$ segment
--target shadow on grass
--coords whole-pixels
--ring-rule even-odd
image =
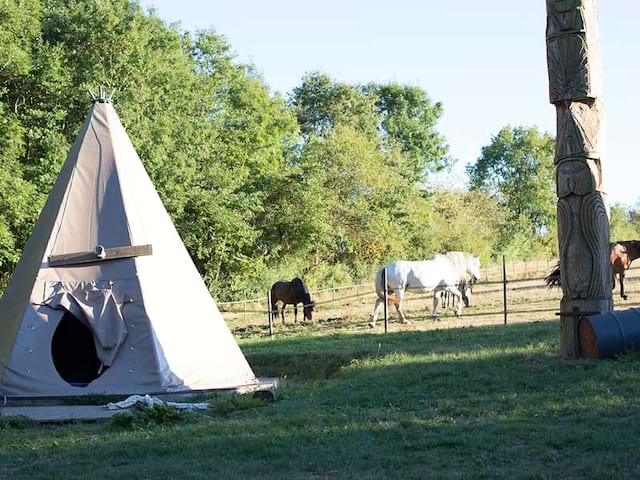
[[[411,355],[423,355],[466,354],[483,350],[505,350],[543,344],[548,354],[553,354],[558,349],[558,322],[538,322],[534,323],[521,323],[505,326],[491,326],[451,328],[437,330],[397,332],[385,334],[372,332],[362,333],[344,332],[298,335],[288,335],[265,339],[244,340],[240,345],[256,374],[260,376],[273,376],[300,381],[314,381],[333,377],[344,367],[349,365],[355,360],[380,357],[393,353],[401,353]]]

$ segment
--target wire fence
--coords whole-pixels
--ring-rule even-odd
[[[509,316],[518,315],[548,313],[555,314],[559,311],[559,289],[552,290],[555,294],[545,294],[545,298],[533,299],[530,294],[536,291],[549,291],[544,279],[555,268],[557,261],[552,259],[524,262],[506,262],[499,266],[491,266],[482,270],[481,279],[472,286],[473,304],[485,307],[480,311],[464,311],[464,317],[502,317],[505,324],[509,321]],[[348,313],[366,314],[367,321],[373,308],[373,304],[377,296],[372,282],[321,289],[310,292],[313,299],[314,315],[323,315],[329,319],[344,317]],[[271,307],[270,291],[264,297],[217,303],[220,310],[232,316],[233,320],[252,323],[262,329],[268,329],[269,336],[275,333],[274,321],[277,314]],[[434,293],[423,294],[415,293],[403,297],[403,305],[412,305],[433,301]],[[453,313],[444,310],[438,313],[438,318],[446,319],[455,317]],[[640,283],[640,274],[626,278],[625,283]],[[384,306],[392,305],[394,297],[391,293]],[[535,308],[551,302],[555,305],[547,308]],[[303,316],[303,305],[299,304],[297,313]],[[625,306],[633,307],[635,303],[625,302]],[[640,265],[630,270],[640,271]],[[626,289],[628,294],[639,293]],[[388,314],[384,329],[387,330]],[[293,308],[288,307],[288,316]]]

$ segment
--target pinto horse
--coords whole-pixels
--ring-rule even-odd
[[[440,299],[439,291],[444,290],[448,291],[458,298],[462,298],[468,307],[470,297],[466,277],[470,277],[471,281],[476,281],[480,276],[480,262],[479,257],[462,252],[449,252],[424,261],[400,261],[383,267],[376,273],[375,284],[377,298],[369,324],[371,328],[375,327],[376,320],[384,301],[383,270],[387,269],[387,292],[395,295],[394,305],[402,323],[410,323],[406,318],[402,309],[402,301],[406,291],[425,292],[434,291],[434,303],[432,313],[433,317],[437,319],[437,309]],[[462,307],[459,301],[456,308],[456,314],[460,315]]]
[[[633,240],[631,241],[620,241],[611,243],[611,248],[610,259],[612,271],[612,289],[615,289],[616,277],[618,277],[620,282],[620,295],[625,301],[629,296],[625,294],[624,285],[625,272],[630,268],[632,262],[636,259],[640,257],[640,241]],[[555,286],[561,287],[560,268],[559,263],[554,270],[544,279],[549,288]]]
[[[273,284],[271,288],[271,310],[272,318],[277,319],[278,313],[280,313],[282,318],[282,324],[285,324],[285,307],[289,304],[294,305],[294,322],[297,323],[297,307],[299,303],[303,303],[303,315],[306,320],[312,321],[312,314],[314,305],[309,292],[301,279],[297,277],[290,282],[286,281],[279,281]],[[277,303],[282,302],[282,310],[278,311]]]

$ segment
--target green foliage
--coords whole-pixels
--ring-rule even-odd
[[[181,412],[172,407],[165,404],[159,404],[143,410],[136,409],[117,414],[111,417],[111,425],[118,428],[125,429],[142,429],[154,426],[165,426],[174,425],[184,420],[192,420],[194,417],[187,412]]]
[[[442,114],[443,110],[441,103],[433,103],[424,90],[418,87],[391,83],[386,84],[369,84],[364,90],[368,95],[376,98],[376,109],[381,117],[380,128],[383,133],[383,137],[387,149],[398,148],[403,156],[404,164],[401,172],[410,180],[416,182],[424,179],[428,171],[438,171],[450,166],[451,160],[447,156],[448,148],[444,138],[436,131],[436,125]]]
[[[443,251],[460,251],[473,252],[480,255],[482,265],[490,262],[494,256],[499,240],[499,230],[506,223],[509,213],[493,199],[478,191],[461,192],[442,190],[437,190],[431,198],[434,206],[431,229],[434,233],[433,243]]]
[[[612,242],[618,241],[633,240],[640,239],[640,223],[636,220],[638,219],[636,211],[628,208],[625,205],[618,203],[611,205],[610,212],[610,237]]]
[[[376,136],[376,127],[379,121],[375,108],[376,97],[365,95],[355,86],[333,81],[329,76],[318,72],[313,72],[305,75],[300,86],[294,88],[290,100],[290,104],[296,112],[302,134],[306,136],[313,134],[323,136],[338,125],[348,126],[368,136]]]
[[[482,192],[497,200],[499,204],[507,210],[509,218],[501,228],[500,250],[511,255],[522,255],[528,252],[535,252],[544,255],[552,255],[555,248],[555,217],[554,138],[548,134],[539,132],[536,128],[515,127],[507,126],[491,139],[491,144],[482,148],[482,153],[474,165],[466,165],[471,189]]]

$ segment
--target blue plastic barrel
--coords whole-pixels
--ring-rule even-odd
[[[581,349],[584,356],[591,358],[608,358],[627,350],[640,349],[640,309],[633,308],[628,310],[607,312],[582,318],[579,327]]]

